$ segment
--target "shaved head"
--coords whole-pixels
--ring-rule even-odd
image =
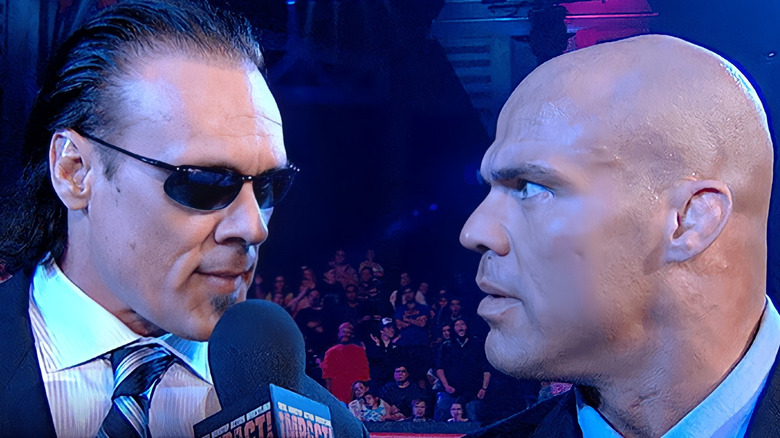
[[[766,230],[774,158],[766,116],[754,88],[732,64],[712,52],[673,37],[646,35],[586,48],[549,60],[528,75],[512,94],[499,116],[496,139],[482,158],[481,173],[492,189],[462,228],[461,244],[482,253],[476,282],[487,295],[477,311],[492,328],[486,340],[486,356],[496,368],[518,377],[573,382],[595,388],[606,404],[602,413],[621,430],[635,426],[656,437],[662,434],[710,392],[742,357],[754,337],[765,306]],[[626,412],[638,403],[656,408],[646,420]]]
[[[732,189],[735,210],[766,217],[770,194],[773,153],[766,115],[755,91],[743,74],[725,59],[707,50],[676,38],[660,35],[645,35],[582,49],[551,60],[532,72],[513,93],[501,114],[504,124],[513,124],[527,117],[529,121],[555,113],[611,125],[610,139],[592,145],[592,150],[582,152],[602,154],[611,165],[624,167],[630,183],[666,188],[680,178],[720,178]]]

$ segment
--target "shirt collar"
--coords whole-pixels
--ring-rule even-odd
[[[754,340],[745,355],[721,383],[698,405],[665,434],[664,438],[696,436],[741,436],[744,432],[758,397],[765,384],[780,347],[780,316],[769,297],[766,297],[765,309]],[[621,437],[594,408],[584,403],[581,394],[577,392],[577,409],[578,421],[585,437]]]
[[[211,377],[207,359],[207,343],[186,340],[172,334],[167,334],[157,338],[144,338],[131,330],[117,318],[89,297],[69,279],[64,274],[54,260],[48,260],[36,267],[31,287],[31,304],[39,314],[43,322],[43,330],[49,347],[43,349],[44,355],[43,365],[50,372],[58,371],[88,362],[130,343],[157,343],[165,346],[201,379],[211,383]]]

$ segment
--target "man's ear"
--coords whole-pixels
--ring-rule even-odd
[[[696,181],[686,181],[673,189],[671,200],[672,208],[668,220],[665,239],[667,239],[666,260],[672,262],[679,262],[687,260],[704,251],[718,236],[725,226],[732,211],[732,196],[728,187],[724,182],[713,180],[700,180]]]
[[[92,149],[79,148],[78,144],[84,145],[85,143],[82,138],[72,131],[58,131],[52,137],[50,144],[49,157],[50,175],[55,192],[69,210],[81,210],[87,207],[91,191],[89,178],[90,172],[90,156]],[[75,142],[73,137],[77,137]]]

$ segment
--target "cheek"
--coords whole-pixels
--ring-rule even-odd
[[[520,271],[527,282],[528,305],[529,318],[535,319],[537,324],[545,326],[564,318],[574,317],[589,299],[593,283],[593,267],[589,257],[593,249],[598,247],[597,239],[592,238],[592,231],[575,216],[557,213],[546,215],[544,220],[539,221],[537,227],[531,228],[526,238],[520,242],[517,254]]]

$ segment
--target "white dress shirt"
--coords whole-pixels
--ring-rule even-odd
[[[686,437],[709,438],[743,438],[759,396],[764,387],[780,347],[780,315],[767,296],[765,310],[754,340],[743,358],[721,383],[697,406],[668,431],[662,438],[682,438]],[[584,438],[617,438],[621,437],[601,415],[597,410],[582,401],[582,397],[577,392],[577,410],[578,420]]]
[[[180,359],[164,374],[153,395],[149,413],[150,431],[155,438],[193,436],[193,424],[220,410],[213,387],[207,360],[207,343],[184,340],[170,334],[157,338],[144,338],[130,330],[127,326],[90,298],[67,278],[52,260],[38,266],[33,276],[29,310],[38,359],[56,433],[60,437],[95,437],[111,405],[114,380],[108,353],[131,342],[162,344]]]

